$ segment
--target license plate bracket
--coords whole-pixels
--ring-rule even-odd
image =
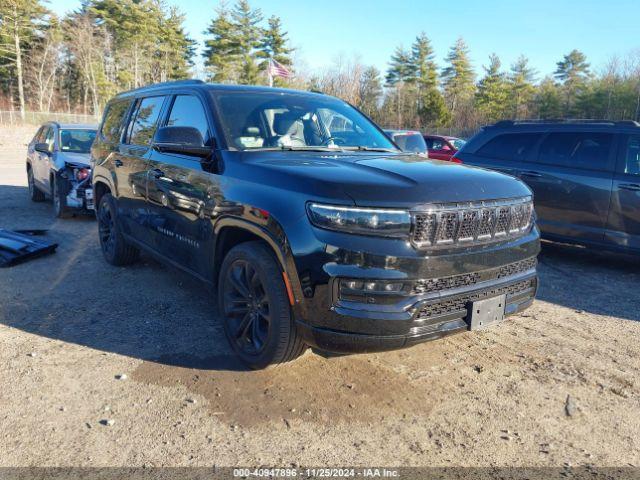
[[[487,298],[469,303],[467,307],[468,310],[467,321],[470,330],[480,330],[502,322],[504,318],[506,302],[506,295],[499,295],[501,296]]]

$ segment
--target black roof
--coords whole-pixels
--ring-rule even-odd
[[[118,98],[143,93],[152,92],[156,90],[166,89],[185,86],[204,88],[209,90],[222,91],[262,92],[311,95],[325,95],[319,92],[312,92],[308,91],[264,86],[248,85],[240,85],[218,84],[208,83],[198,79],[191,79],[187,80],[182,80],[157,83],[122,92],[117,95]]]
[[[502,120],[488,127],[498,129],[502,128],[507,129],[514,127],[552,127],[565,126],[572,127],[579,126],[583,127],[587,126],[592,127],[615,127],[636,128],[640,127],[640,123],[630,120],[625,120],[617,121],[598,119],[542,119],[538,120]]]

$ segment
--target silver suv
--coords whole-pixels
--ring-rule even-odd
[[[51,122],[42,125],[28,146],[26,165],[30,198],[34,201],[44,201],[47,195],[52,198],[56,217],[61,218],[68,216],[74,211],[94,211],[93,192],[91,182],[90,149],[96,135],[97,127],[93,125],[65,124]]]

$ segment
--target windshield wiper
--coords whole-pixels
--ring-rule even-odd
[[[326,151],[333,152],[339,152],[343,149],[340,148],[323,146],[283,146],[278,149],[288,151],[315,151],[328,152]]]
[[[380,152],[395,153],[400,153],[400,151],[399,150],[380,147],[355,146],[345,146],[341,147],[345,150],[362,151]]]

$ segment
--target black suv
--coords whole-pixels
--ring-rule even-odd
[[[100,241],[106,261],[117,266],[133,262],[141,249],[217,287],[220,311],[229,343],[246,364],[256,369],[297,357],[307,345],[334,352],[369,351],[398,348],[466,329],[483,328],[530,305],[537,289],[536,256],[539,251],[539,231],[534,227],[531,191],[523,183],[503,174],[444,162],[437,162],[401,152],[375,124],[345,101],[315,93],[259,87],[214,85],[191,80],[151,86],[120,94],[108,103],[92,152],[94,188]]]
[[[640,254],[640,124],[630,121],[611,122],[603,121],[575,121],[504,121],[485,128],[468,142],[455,156],[465,163],[494,169],[519,177],[529,185],[534,193],[539,226],[544,238]]]

